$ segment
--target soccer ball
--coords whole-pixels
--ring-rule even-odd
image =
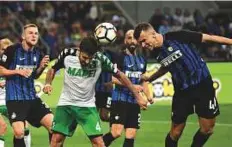
[[[94,36],[98,42],[102,45],[105,45],[113,43],[116,39],[117,37],[116,33],[117,31],[114,25],[110,23],[105,22],[100,24],[95,28],[94,35]]]

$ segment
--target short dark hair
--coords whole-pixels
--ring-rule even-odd
[[[89,55],[92,56],[97,52],[100,50],[97,42],[93,36],[89,36],[91,37],[87,37],[83,39],[80,43],[80,51],[83,52],[84,52]]]
[[[135,27],[134,32],[134,38],[137,40],[140,36],[141,32],[144,31],[149,30],[147,29],[152,28],[151,24],[144,22],[142,23],[140,23]]]

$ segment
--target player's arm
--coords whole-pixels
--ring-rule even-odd
[[[123,85],[127,85],[126,86],[133,94],[134,95],[137,102],[140,106],[142,109],[146,109],[147,107],[147,101],[145,101],[139,93],[140,91],[137,90],[136,87],[135,87],[124,73],[118,70],[116,74],[115,72],[115,76]]]
[[[154,103],[153,96],[149,89],[149,82],[143,81],[141,85],[142,85],[144,94],[146,95],[147,99],[148,100],[150,104]]]
[[[120,86],[127,87],[127,86],[123,84],[120,80],[113,76],[112,77],[112,83]],[[135,87],[137,91],[143,91],[143,87],[140,85],[138,85],[134,84],[134,88]]]
[[[66,52],[65,54],[64,49],[59,55],[57,59],[56,58],[56,63],[49,69],[46,75],[45,84],[44,89],[43,87],[43,92],[47,94],[50,94],[52,91],[52,82],[55,76],[56,71],[57,71],[62,68],[64,68],[64,59],[66,55]]]
[[[0,76],[6,76],[4,77],[9,76],[20,75],[24,77],[29,77],[31,74],[31,70],[26,69],[22,70],[14,69],[8,69],[10,64],[14,59],[13,59],[15,51],[15,45],[14,45],[7,47],[7,48],[4,53],[0,57]]]
[[[147,101],[145,101],[133,85],[126,75],[117,68],[116,63],[114,66],[113,64],[107,57],[100,53],[98,53],[97,56],[102,63],[102,66],[103,70],[110,72],[112,72],[117,79],[131,91],[135,97],[137,102],[140,106],[142,109],[146,109],[147,107]]]
[[[182,30],[181,31],[171,32],[166,34],[165,37],[165,38],[173,40],[178,40],[191,43],[195,43],[210,42],[220,43],[221,44],[232,45],[232,39],[220,36],[215,35],[211,35],[197,32],[192,31],[188,31]]]
[[[36,70],[35,75],[35,79],[39,78],[40,76],[43,72],[46,67],[47,67],[50,60],[48,55],[45,55],[42,59],[40,63],[40,65]]]
[[[147,81],[151,82],[157,79],[162,76],[168,72],[168,69],[165,67],[161,66],[157,71],[157,72],[154,73],[150,76],[148,76],[145,74],[142,75],[141,78],[143,81]]]
[[[222,44],[231,45],[232,45],[232,39],[220,36],[215,35],[203,34],[202,38],[202,42],[213,42]]]
[[[5,84],[5,79],[4,81],[0,81],[0,88],[4,88],[6,83]]]
[[[165,39],[172,40],[176,40],[185,42],[189,43],[193,43],[198,44],[202,43],[203,36],[202,33],[192,31],[182,30],[180,31],[170,32],[166,34],[165,35]]]

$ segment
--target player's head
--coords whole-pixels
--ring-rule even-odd
[[[1,39],[0,42],[0,55],[2,55],[4,53],[8,46],[11,46],[13,43],[7,38],[3,38],[5,39]]]
[[[93,37],[88,37],[84,38],[81,42],[79,48],[80,46],[80,51],[79,58],[81,65],[85,66],[86,65],[90,63],[95,53],[99,51],[99,47],[96,41]]]
[[[132,53],[134,52],[137,46],[137,40],[134,38],[133,33],[134,35],[134,30],[128,30],[125,34],[124,44],[125,44],[127,49]]]
[[[30,47],[32,47],[36,45],[38,41],[39,37],[39,34],[37,25],[33,24],[28,24],[24,26],[23,29],[22,37],[22,41],[28,45]]]
[[[134,36],[140,46],[142,46],[142,48],[147,48],[145,49],[153,50],[154,48],[158,48],[162,46],[163,42],[163,36],[155,31],[153,27],[148,23],[141,23],[139,24],[135,27]]]

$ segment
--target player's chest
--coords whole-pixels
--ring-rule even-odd
[[[160,63],[162,66],[166,67],[176,62],[180,61],[181,58],[183,58],[184,54],[182,46],[175,45],[171,44],[167,44],[161,48],[161,51],[157,58],[157,59]]]
[[[146,65],[144,58],[143,58],[139,56],[126,56],[124,59],[123,66],[123,70],[126,71],[144,71],[145,67],[145,63]]]
[[[21,53],[16,54],[14,60],[15,65],[16,69],[33,69],[37,67],[38,64],[39,66],[39,55],[35,53],[31,52],[32,53],[25,53],[19,52]]]
[[[82,65],[78,59],[79,58],[73,57],[68,57],[70,58],[65,58],[64,63],[66,73],[69,77],[78,78],[85,78],[94,77],[100,74],[101,70],[100,66],[98,62],[93,61],[92,60],[90,64],[83,66],[85,65]]]
[[[140,78],[140,77],[145,69],[146,65],[144,64],[146,64],[144,59],[140,57],[136,56],[126,56],[124,60],[123,70],[126,76],[130,78]]]

